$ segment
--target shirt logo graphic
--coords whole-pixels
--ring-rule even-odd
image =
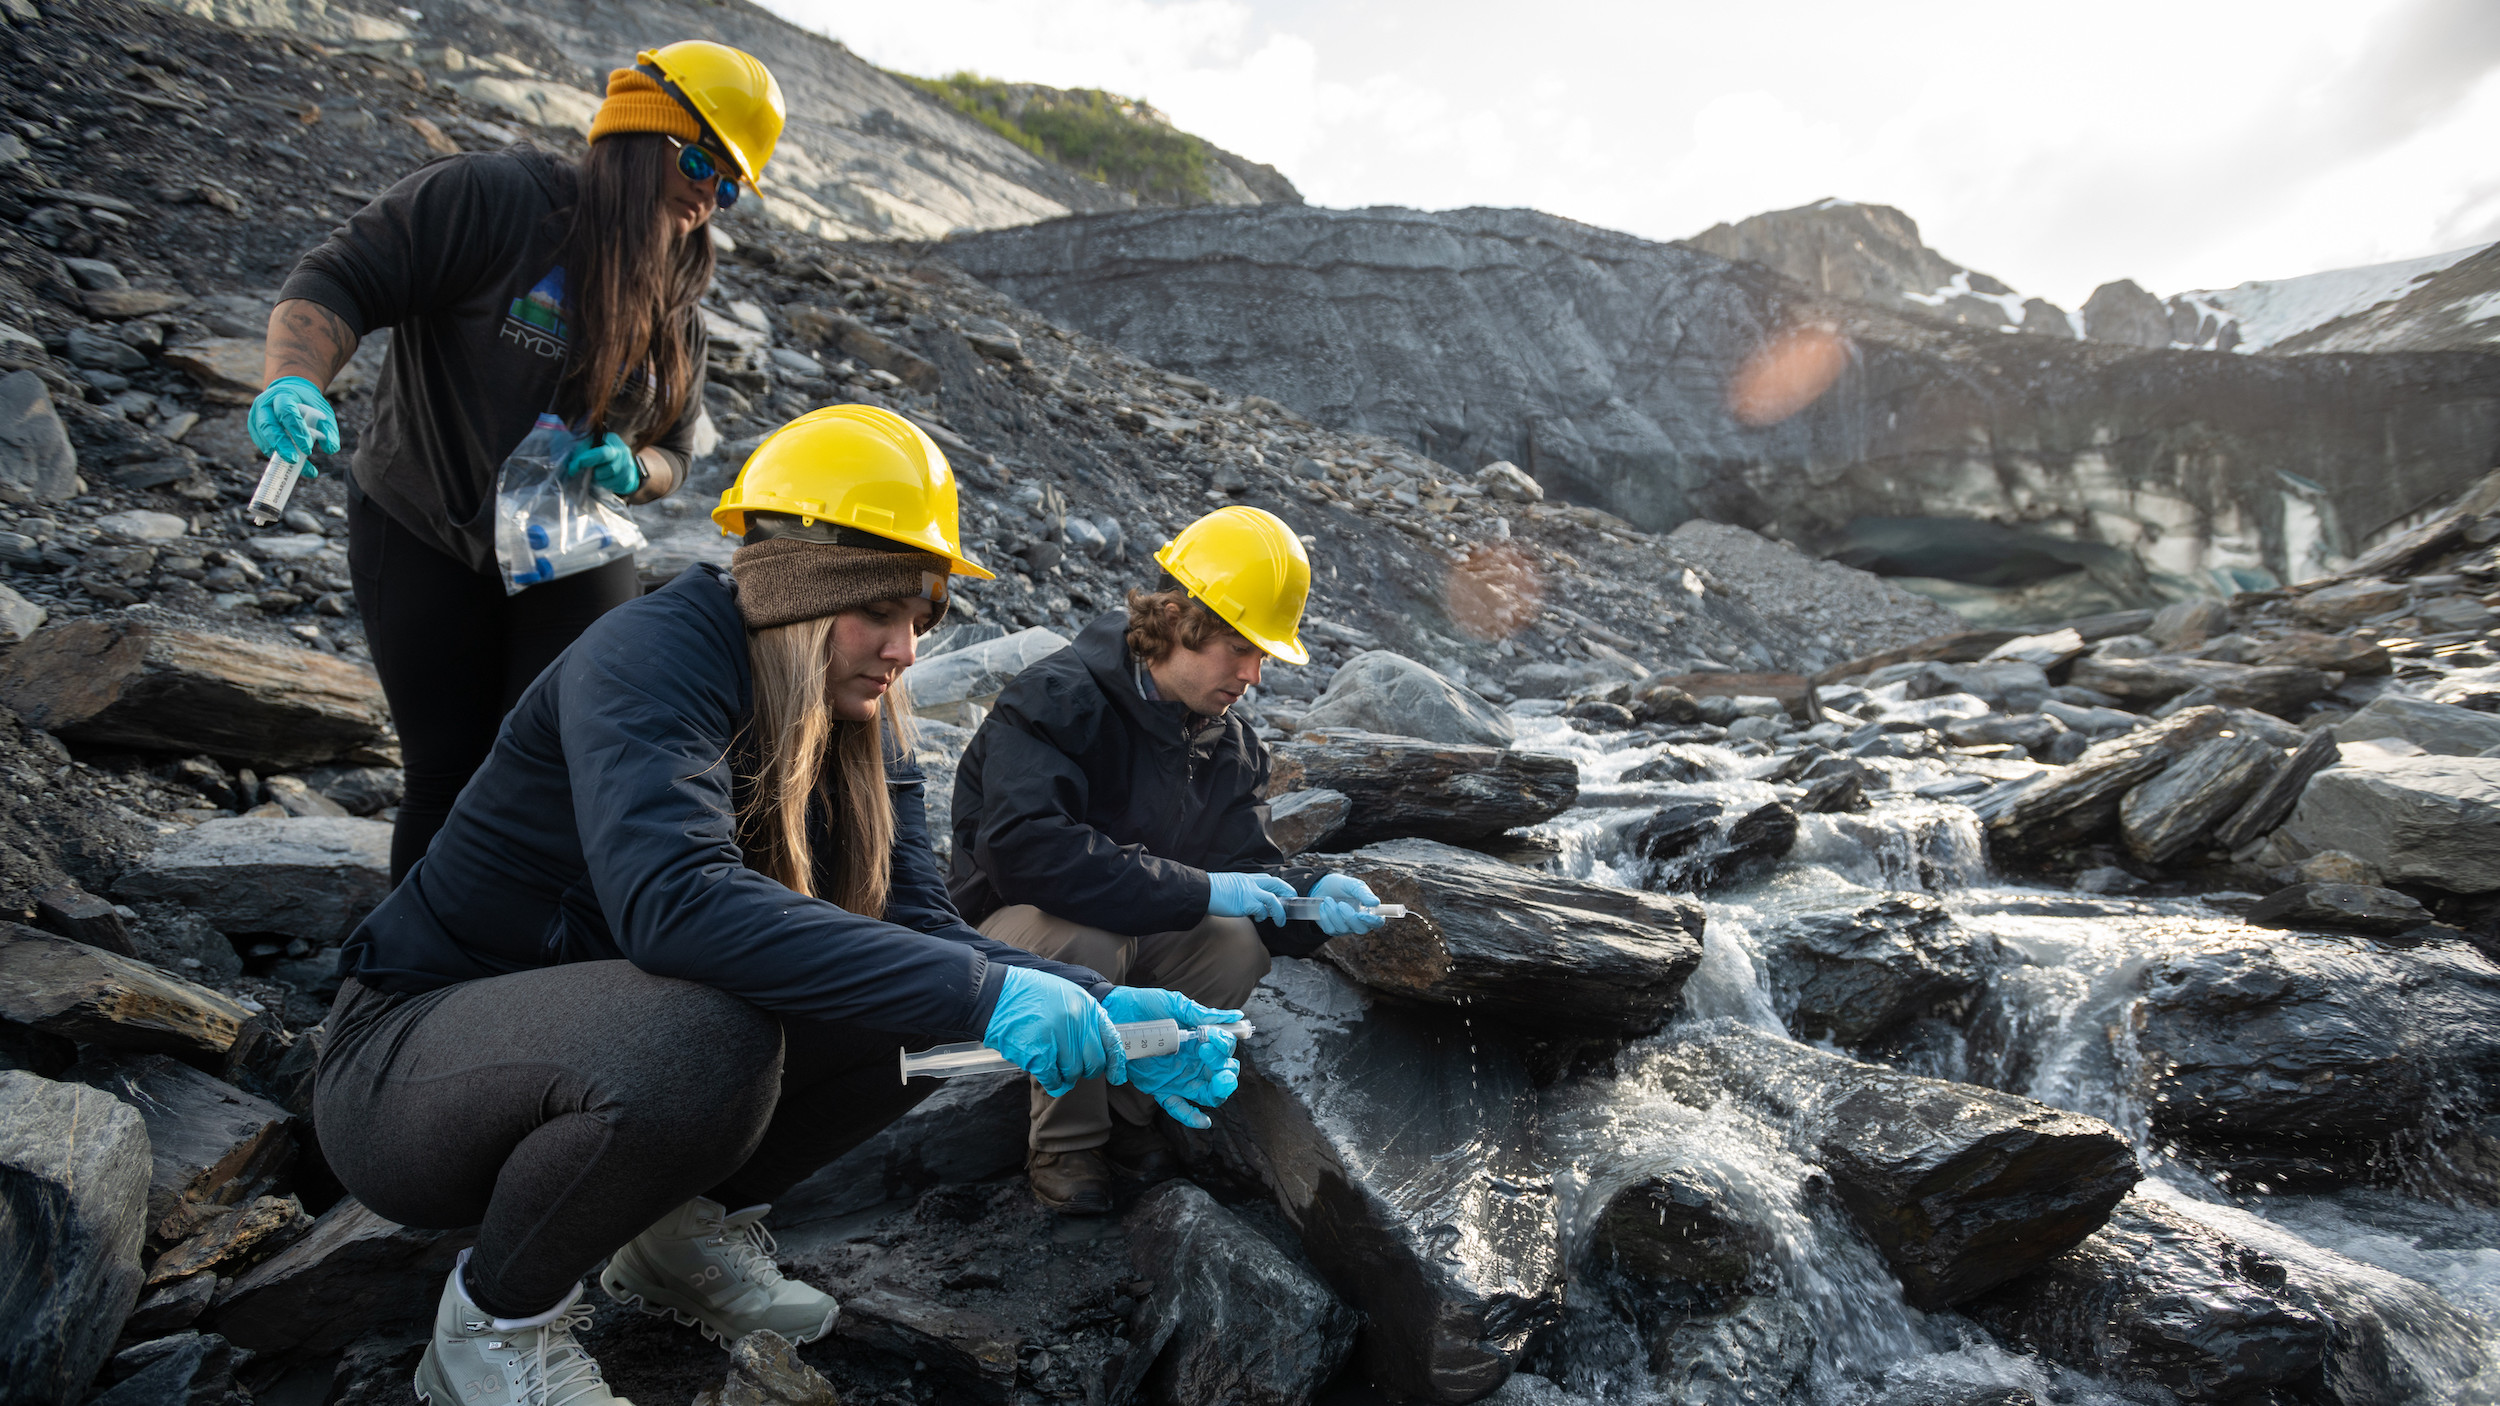
[[[564,317],[565,291],[565,270],[559,265],[545,275],[522,296],[511,301],[500,335],[535,355],[550,359],[562,359],[569,334]]]

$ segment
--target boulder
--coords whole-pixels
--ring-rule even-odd
[[[223,1209],[202,1221],[196,1233],[165,1251],[148,1270],[147,1285],[152,1291],[201,1278],[232,1278],[308,1233],[314,1222],[294,1196],[262,1196],[245,1204]]]
[[[1600,1269],[1636,1280],[1723,1289],[1761,1280],[1770,1259],[1772,1233],[1731,1213],[1735,1200],[1724,1169],[1677,1160],[1659,1168],[1638,1167],[1594,1180],[1580,1195],[1599,1209],[1574,1221],[1579,1230],[1570,1247],[1569,1259],[1576,1276]]]
[[[1796,1038],[1855,1046],[1976,992],[2005,955],[1995,938],[1964,931],[1936,899],[1902,892],[1849,911],[1811,914],[1755,925],[1753,935],[1775,1006]]]
[[[389,849],[392,826],[378,820],[347,817],[245,816],[207,821],[175,835],[117,883],[116,892],[126,899],[168,901],[188,907],[230,938],[254,933],[301,939],[316,946],[338,945],[389,890]]]
[[[1270,838],[1289,859],[1334,837],[1351,811],[1351,800],[1340,792],[1323,788],[1289,792],[1270,801],[1267,829]]]
[[[147,1127],[152,1165],[147,1208],[154,1235],[165,1242],[187,1238],[214,1213],[266,1193],[294,1160],[293,1118],[282,1109],[164,1055],[116,1053],[99,1050],[71,1068],[64,1077],[111,1094],[138,1111]]]
[[[1356,655],[1337,670],[1319,699],[1303,716],[1303,729],[1349,729],[1454,744],[1508,747],[1517,737],[1511,718],[1481,697],[1426,666],[1387,650],[1369,650]]]
[[[2348,1406],[2412,1399],[2429,1379],[2469,1377],[2478,1369],[2469,1345],[2479,1337],[2464,1315],[2433,1290],[2298,1240],[2252,1216],[2222,1207],[2180,1206],[2131,1193],[2101,1230],[2050,1265],[1961,1306],[1969,1316],[2007,1341],[2095,1377],[2156,1386],[2183,1402],[2303,1401]]]
[[[169,1054],[194,1064],[221,1069],[248,1036],[256,1038],[261,1029],[253,1013],[226,996],[143,963],[19,925],[0,923],[0,1028],[13,1024],[47,1034],[129,1052]]]
[[[2435,942],[2400,950],[2355,937],[2252,933],[2162,955],[2146,964],[2132,1018],[2142,1099],[2155,1134],[2241,1174],[2266,1179],[2338,1179],[2363,1173],[2397,1138],[2415,1133],[2434,1114],[2471,1117],[2492,1099],[2490,1072],[2500,1069],[2500,967],[2461,942]]]
[[[706,1390],[694,1397],[694,1406],[840,1406],[838,1394],[820,1373],[800,1359],[792,1344],[776,1332],[761,1330],[741,1336],[730,1345],[728,1374],[720,1387]]]
[[[1653,891],[1706,892],[1754,878],[1793,850],[1798,834],[1797,812],[1784,802],[1769,802],[1723,823],[1723,810],[1717,802],[1676,802],[1661,808],[1631,834],[1628,847],[1652,866],[1642,884]]]
[[[2346,742],[2396,737],[2415,743],[2429,754],[2472,757],[2500,744],[2500,715],[2385,691],[2372,700],[2358,712],[2331,727],[2336,740]]]
[[[2294,615],[2329,630],[2338,630],[2407,606],[2413,594],[2408,586],[2369,577],[2325,586],[2298,597],[2291,603]]]
[[[61,1406],[81,1400],[138,1297],[149,1178],[148,1138],[140,1116],[107,1094],[16,1070],[0,1071],[0,1236],[0,1329],[0,1379],[10,1400]]]
[[[2119,807],[2120,830],[2129,852],[2146,863],[2166,863],[2200,844],[2211,845],[2214,826],[2231,815],[2287,761],[2283,751],[2256,737],[2237,732],[2209,739],[2185,751],[2156,777],[2128,792]]]
[[[2085,639],[2079,631],[2069,627],[2011,639],[1988,651],[1980,662],[2012,661],[2030,664],[2046,671],[2058,669],[2081,655],[2086,647]]]
[[[1543,501],[1544,492],[1537,480],[1509,460],[1500,460],[1486,465],[1477,471],[1475,477],[1488,496],[1501,501],[1528,503]]]
[[[376,743],[388,722],[388,707],[371,667],[335,655],[129,620],[83,619],[49,627],[0,659],[0,701],[34,725],[73,741],[181,753],[205,752],[273,771],[342,758]]]
[[[1430,842],[1402,841],[1311,861],[1365,882],[1384,902],[1405,904],[1409,913],[1371,932],[1329,939],[1320,955],[1366,986],[1408,999],[1455,1007],[1550,1037],[1626,1038],[1652,1033],[1676,1012],[1683,984],[1701,960],[1704,912],[1697,901],[1549,875]]]
[[[41,629],[48,617],[46,609],[32,603],[6,584],[0,584],[0,649],[21,643]]]
[[[1803,1308],[1783,1297],[1763,1294],[1740,1297],[1715,1313],[1683,1319],[1657,1335],[1650,1345],[1650,1367],[1659,1398],[1683,1406],[1781,1406],[1804,1381],[1818,1341],[1814,1326]]]
[[[1578,798],[1578,767],[1569,758],[1487,747],[1438,744],[1363,732],[1332,732],[1276,744],[1269,791],[1271,798],[1298,789],[1330,789],[1348,796],[1351,811],[1333,842],[1354,847],[1385,839],[1415,837],[1464,844],[1552,818]]]
[[[351,815],[368,816],[401,803],[405,788],[404,774],[399,768],[374,766],[340,766],[310,769],[300,775],[304,783]]]
[[[2421,882],[2456,893],[2481,893],[2500,887],[2500,846],[2492,840],[2500,831],[2500,758],[2406,756],[2332,766],[2317,773],[2277,833],[2298,845],[2300,854],[2336,849],[2360,858],[2392,882]]]
[[[151,1338],[178,1332],[192,1324],[210,1305],[216,1293],[219,1276],[213,1272],[201,1272],[160,1284],[144,1293],[122,1328],[126,1337]]]
[[[2240,850],[2273,830],[2291,811],[2316,773],[2340,761],[2339,748],[2330,730],[2323,729],[2307,734],[2295,751],[2245,802],[2213,831],[2215,846],[2228,851]]]
[[[36,895],[36,926],[48,932],[122,956],[137,957],[125,920],[113,905],[71,883],[61,883]]]
[[[2333,635],[2304,631],[2293,631],[2259,645],[2249,662],[2261,665],[2283,665],[2338,672],[2353,676],[2375,676],[2392,672],[2392,657],[2377,642],[2349,634]]]
[[[2184,658],[2119,659],[2088,656],[2075,662],[2069,677],[2070,684],[2103,693],[2138,709],[2149,709],[2196,688],[2210,689],[2215,702],[2288,717],[2329,691],[2330,683],[2322,670],[2283,665],[2253,666]]]
[[[2088,1237],[2140,1175],[2132,1147],[2117,1130],[2098,1120],[1977,1086],[1924,1078],[1827,1054],[1733,1021],[1717,1021],[1674,1046],[1649,1051],[1631,1075],[1650,1078],[1680,1102],[1702,1109],[1731,1096],[1778,1128],[1830,1175],[1837,1197],[1899,1276],[1910,1304],[1928,1311],[1955,1304],[2044,1264]]]
[[[1143,1195],[1123,1220],[1131,1265],[1155,1286],[1141,1312],[1155,1321],[1145,1335],[1132,1328],[1131,1337],[1164,1340],[1144,1378],[1148,1400],[1238,1404],[1242,1406],[1304,1406],[1332,1378],[1351,1352],[1360,1320],[1326,1285],[1195,1185],[1171,1180]]]
[[[0,376],[0,501],[66,502],[76,492],[78,457],[41,376],[34,371],[20,369]]]
[[[2402,933],[2433,921],[2431,913],[2412,897],[2386,888],[2347,882],[2305,882],[2282,888],[2262,899],[2245,914],[2248,921],[2265,926],[2287,928],[2322,927],[2385,935]]]
[[[1009,681],[1028,666],[1070,645],[1066,637],[1036,626],[1004,637],[967,646],[918,663],[906,676],[903,683],[915,714],[924,717],[971,727],[979,719],[972,710],[989,708]]]
[[[235,1358],[228,1341],[214,1334],[183,1332],[134,1345],[114,1355],[107,1363],[104,1376],[114,1384],[87,1400],[86,1406],[224,1406],[250,1398],[237,1391],[234,1376]]]
[[[206,400],[220,404],[249,405],[265,386],[265,342],[259,337],[209,337],[165,348],[163,363],[187,374],[200,386]]]
[[[2194,649],[2212,638],[2230,632],[2232,623],[2229,609],[2222,601],[2207,597],[2198,597],[2173,602],[2157,610],[2144,633],[2165,649],[2175,651]]]
[[[938,1184],[978,1182],[1025,1165],[1030,1124],[1030,1082],[1020,1073],[966,1076],[942,1082],[932,1094],[889,1125],[814,1173],[775,1203],[774,1222],[785,1230],[827,1220],[914,1195]]]
[[[1947,740],[1957,747],[1969,747],[2011,744],[2031,751],[2044,747],[2069,731],[2065,725],[2046,713],[1992,714],[1980,718],[1952,721],[1943,728]]]
[[[834,1334],[848,1348],[910,1361],[916,1370],[926,1368],[945,1394],[939,1399],[1011,1406],[1017,1402],[1018,1355],[1021,1343],[1013,1328],[987,1313],[964,1310],[930,1298],[883,1287],[853,1287],[837,1280],[830,1288],[839,1297],[843,1309]]]
[[[278,806],[289,818],[346,818],[350,813],[346,808],[314,789],[300,777],[278,775],[266,778],[263,788],[268,803]]]
[[[1552,1188],[1534,1160],[1535,1095],[1524,1068],[1498,1043],[1476,1037],[1458,1017],[1382,1002],[1322,963],[1282,959],[1244,1005],[1255,1024],[1241,1088],[1226,1107],[1226,1122],[1247,1138],[1258,1167],[1321,1273],[1344,1299],[1369,1317],[1356,1351],[1366,1379],[1388,1390],[1447,1403],[1471,1401],[1499,1386],[1532,1336],[1558,1314],[1561,1284]]]
[[[332,1353],[373,1331],[427,1324],[459,1251],[474,1242],[474,1231],[417,1230],[393,1224],[348,1196],[330,1208],[303,1238],[234,1281],[209,1314],[208,1324],[235,1344],[259,1352]]]
[[[1997,806],[1982,809],[1991,843],[2002,855],[2034,855],[2093,836],[2114,824],[2122,797],[2169,766],[2174,758],[2217,734],[2227,723],[2227,714],[2218,706],[2188,709],[2144,729],[2094,744],[2074,763],[2049,774]]]

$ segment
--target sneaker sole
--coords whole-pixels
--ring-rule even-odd
[[[611,1284],[604,1272],[599,1281],[602,1292],[615,1303],[645,1315],[670,1319],[681,1325],[694,1328],[705,1338],[727,1350],[735,1340],[699,1317],[674,1305],[650,1299],[633,1291]],[[840,1308],[837,1303],[815,1331],[803,1334],[782,1334],[793,1345],[815,1342],[829,1335],[839,1317]]]

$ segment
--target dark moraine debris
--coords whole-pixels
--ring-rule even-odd
[[[1536,1096],[1525,1069],[1499,1042],[1475,1033],[1456,1015],[1383,1001],[1322,963],[1284,958],[1244,1005],[1259,1029],[1248,1043],[1243,1084],[1225,1110],[1317,1267],[1344,1300],[1368,1316],[1355,1353],[1364,1378],[1387,1390],[1441,1402],[1470,1402],[1500,1385],[1531,1338],[1560,1312],[1561,1277],[1551,1177],[1536,1163]]]
[[[1483,746],[1441,744],[1372,733],[1332,731],[1277,744],[1269,794],[1272,798],[1297,789],[1331,789],[1347,796],[1351,811],[1331,841],[1342,846],[1359,846],[1386,839],[1416,837],[1463,845],[1553,817],[1578,799],[1578,766],[1568,758]]]
[[[1237,1403],[1241,1406],[1303,1406],[1338,1371],[1351,1351],[1360,1320],[1316,1277],[1194,1184],[1173,1180],[1146,1193],[1124,1219],[1131,1266],[1155,1286],[1141,1311],[1155,1320],[1146,1333],[1131,1330],[1132,1353],[1144,1348],[1139,1338],[1162,1341],[1143,1379],[1148,1400]]]
[[[1364,881],[1384,902],[1405,904],[1410,916],[1386,922],[1373,933],[1334,938],[1321,955],[1360,982],[1401,997],[1451,1006],[1557,1037],[1631,1037],[1652,1033],[1676,1012],[1683,984],[1701,960],[1704,909],[1693,899],[1625,890],[1506,865],[1471,852],[1421,841],[1402,841],[1315,860]]]

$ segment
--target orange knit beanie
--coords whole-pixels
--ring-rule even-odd
[[[587,137],[594,142],[608,135],[641,132],[663,133],[690,142],[700,140],[703,130],[700,120],[650,76],[632,68],[620,68],[611,71],[606,98],[596,112]]]

